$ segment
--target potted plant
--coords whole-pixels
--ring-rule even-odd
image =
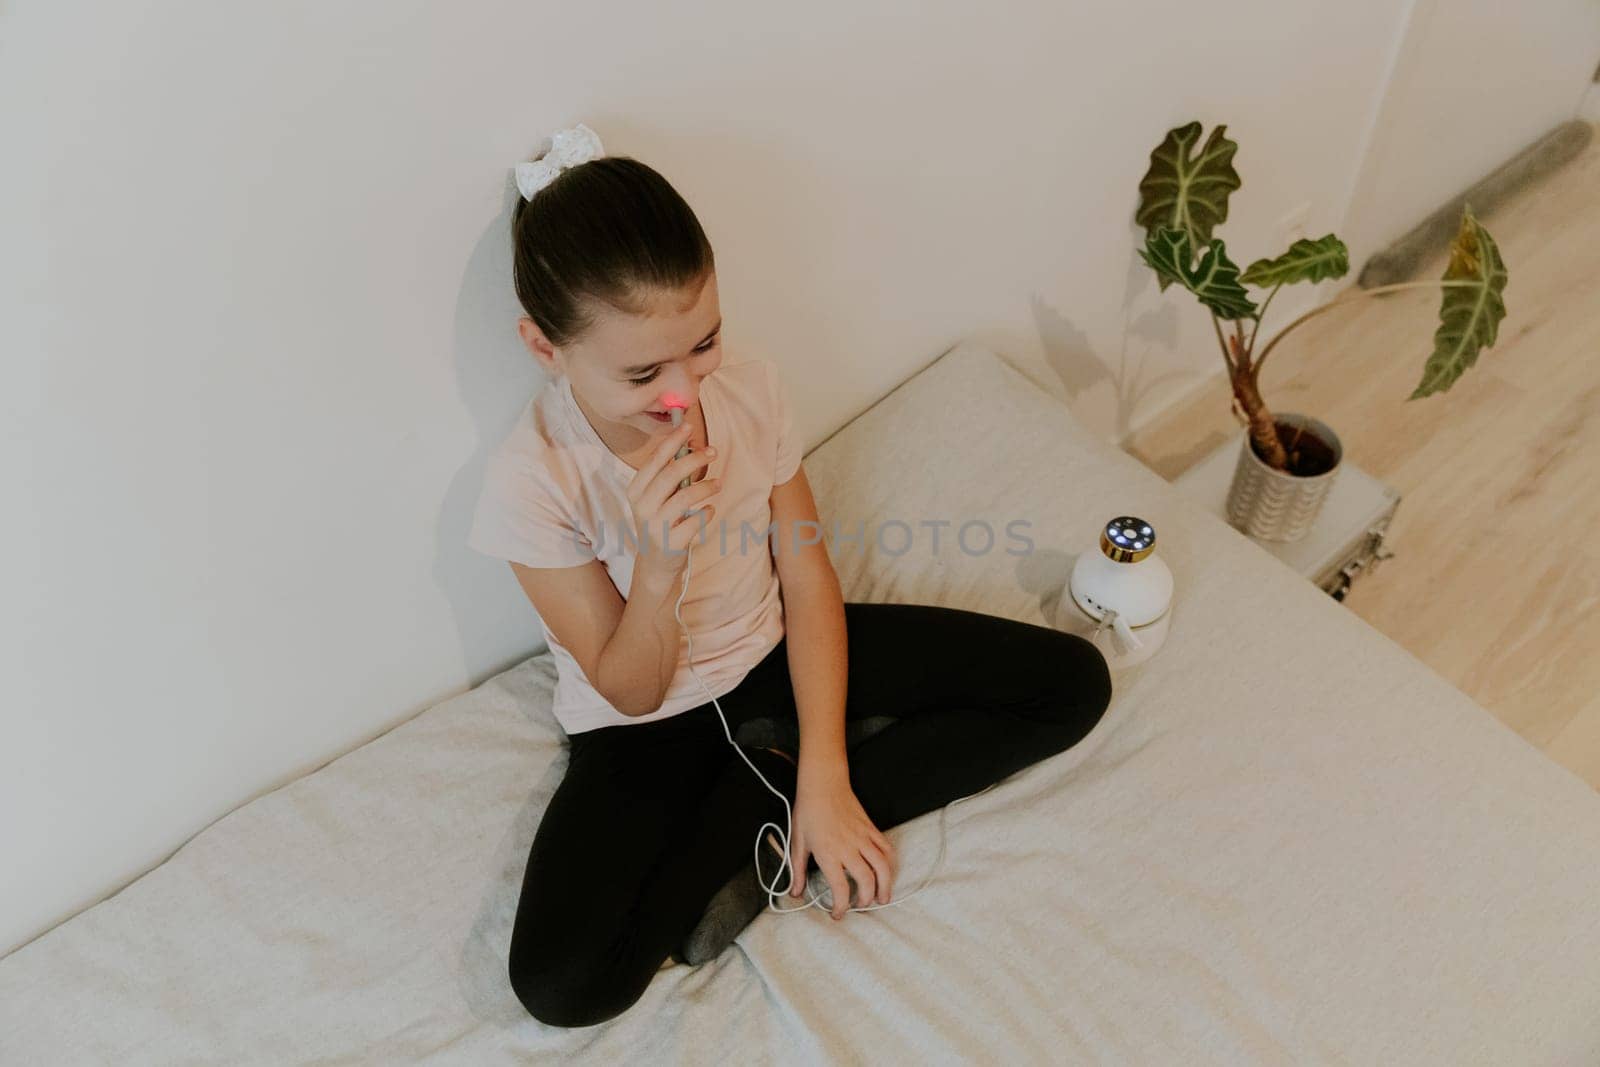
[[[1307,534],[1339,470],[1343,447],[1331,427],[1308,415],[1270,412],[1259,393],[1260,367],[1285,336],[1309,319],[1367,297],[1408,288],[1439,286],[1442,291],[1439,322],[1420,382],[1407,401],[1448,390],[1486,347],[1492,346],[1505,311],[1503,292],[1508,275],[1494,240],[1465,207],[1443,277],[1437,282],[1409,282],[1381,286],[1324,304],[1296,318],[1258,349],[1260,320],[1283,285],[1340,278],[1348,272],[1348,249],[1334,234],[1296,241],[1277,258],[1256,260],[1241,271],[1212,231],[1227,218],[1229,196],[1242,182],[1232,163],[1237,147],[1220,124],[1200,146],[1201,123],[1194,122],[1172,129],[1150,155],[1150,166],[1139,185],[1140,199],[1135,221],[1147,230],[1140,255],[1156,274],[1161,291],[1174,283],[1188,290],[1209,310],[1232,388],[1233,412],[1245,429],[1227,505],[1229,523],[1251,536],[1278,541],[1295,541]],[[1245,286],[1264,291],[1259,305]]]

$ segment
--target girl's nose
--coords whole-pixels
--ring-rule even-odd
[[[670,407],[679,402],[686,408],[694,407],[698,394],[698,382],[684,369],[676,367],[662,373],[662,389],[658,395],[662,407]]]

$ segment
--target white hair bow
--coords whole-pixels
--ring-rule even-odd
[[[580,122],[575,127],[558,131],[552,137],[552,146],[540,159],[518,163],[515,170],[518,187],[524,199],[531,200],[536,193],[566,169],[602,156],[603,150],[598,134]]]

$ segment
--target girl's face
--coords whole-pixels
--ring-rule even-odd
[[[579,343],[551,351],[556,363],[570,378],[574,396],[581,398],[591,419],[613,424],[607,428],[619,438],[636,443],[623,446],[630,452],[646,447],[648,438],[667,434],[673,430],[665,399],[673,398],[695,411],[702,380],[721,366],[721,315],[715,271],[697,288],[655,297],[643,315],[606,312]]]

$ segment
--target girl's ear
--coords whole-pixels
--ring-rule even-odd
[[[534,321],[530,317],[524,316],[517,321],[518,332],[524,344],[546,372],[554,375],[559,369],[555,350]]]

